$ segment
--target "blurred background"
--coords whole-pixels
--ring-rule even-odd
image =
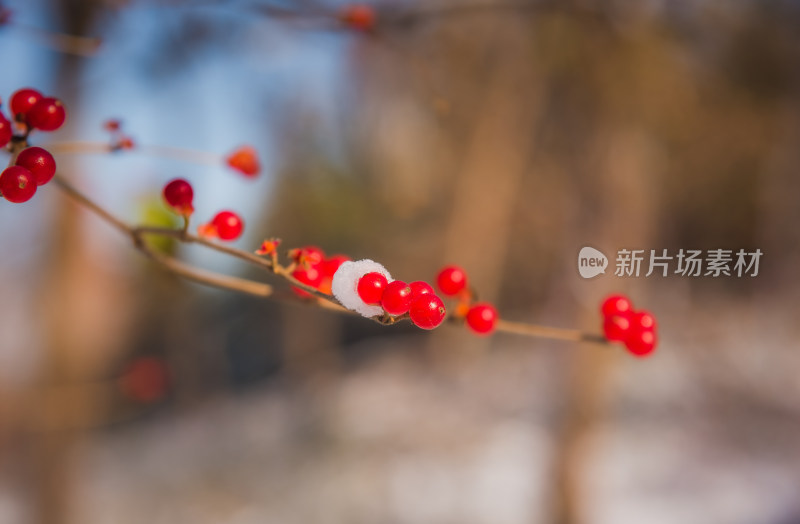
[[[482,297],[495,302],[504,319],[600,332],[599,303],[606,294],[622,291],[659,318],[661,345],[650,359],[636,359],[620,348],[546,341],[501,334],[485,339],[448,325],[429,334],[406,324],[389,327],[313,308],[251,298],[189,284],[148,263],[122,236],[49,185],[23,206],[0,201],[0,523],[462,523],[664,523],[787,524],[800,522],[800,329],[796,321],[800,246],[800,3],[788,0],[589,1],[395,0],[373,4],[375,30],[362,32],[338,22],[345,3],[235,1],[7,0],[12,22],[0,27],[0,98],[28,85],[63,99],[69,111],[66,127],[33,143],[107,139],[101,123],[118,117],[135,141],[225,154],[244,142],[258,149],[264,171],[253,181],[226,170],[131,153],[57,156],[61,173],[92,197],[131,222],[163,224],[171,220],[159,196],[164,182],[182,176],[194,184],[197,221],[227,207],[241,212],[248,227],[235,246],[252,252],[265,237],[280,236],[286,248],[315,244],[329,252],[382,261],[397,279],[430,281],[445,262],[463,265]],[[613,256],[619,249],[762,249],[757,277],[602,276],[586,281],[577,274],[576,254],[586,244]],[[260,280],[270,277],[204,251],[168,244],[161,247],[200,267]],[[46,31],[101,38],[103,44],[91,57],[58,52]]]

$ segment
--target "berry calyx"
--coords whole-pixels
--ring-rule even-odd
[[[374,9],[368,5],[358,4],[354,4],[345,7],[339,15],[341,22],[346,26],[352,29],[365,32],[373,30],[376,24],[376,17]]]
[[[494,330],[498,319],[498,312],[491,304],[485,303],[479,303],[471,307],[467,313],[466,318],[466,325],[476,333],[482,335],[488,335]]]
[[[603,331],[607,340],[615,342],[622,342],[626,341],[629,334],[630,334],[632,325],[631,321],[631,317],[629,313],[622,313],[605,317],[603,325]]]
[[[466,288],[467,284],[467,276],[463,269],[457,266],[449,266],[442,269],[437,276],[437,285],[441,292],[446,295],[453,296],[458,294]]]
[[[0,148],[5,147],[11,140],[13,136],[13,130],[11,122],[0,112]]]
[[[632,311],[632,303],[625,295],[615,294],[606,298],[602,304],[601,309],[603,316],[606,317]]]
[[[304,266],[314,266],[320,264],[324,258],[325,255],[323,250],[316,246],[307,246],[299,248],[291,249],[288,254],[289,256],[296,264]]]
[[[194,210],[193,205],[193,189],[189,182],[183,179],[174,179],[165,186],[162,193],[167,204],[177,213],[186,217],[190,216]]]
[[[402,281],[396,280],[387,284],[383,293],[381,300],[381,305],[388,314],[395,316],[405,314],[409,310],[413,296],[412,288],[406,283]]]
[[[52,179],[56,171],[56,164],[54,158],[48,151],[42,148],[33,146],[35,147],[29,147],[22,151],[18,156],[15,163],[18,166],[26,168],[33,176],[35,183],[39,186],[46,184]]]
[[[34,177],[29,170],[19,166],[12,166],[5,169],[0,176],[0,194],[9,201],[13,203],[21,203],[30,200],[36,192],[37,186]]]
[[[417,326],[423,329],[434,329],[442,323],[446,314],[446,310],[442,301],[439,297],[434,294],[425,294],[413,300],[409,309],[409,315],[413,323]]]
[[[211,222],[200,226],[198,229],[200,236],[216,237],[224,241],[231,241],[237,239],[242,233],[244,228],[244,224],[241,218],[236,214],[230,211],[223,211],[214,216]]]
[[[434,294],[434,290],[432,286],[427,283],[423,281],[416,281],[408,284],[411,289],[412,293],[412,300],[422,295],[429,294]]]
[[[377,272],[372,272],[366,274],[360,278],[357,284],[357,292],[362,301],[367,304],[374,305],[380,304],[383,293],[388,283],[387,277]]]
[[[256,150],[249,146],[244,146],[239,148],[229,155],[226,160],[228,166],[249,177],[253,177],[260,172],[260,165]]]
[[[638,357],[642,357],[647,356],[654,351],[657,343],[657,338],[655,332],[651,330],[634,328],[629,335],[625,342],[626,347],[630,353]]]
[[[66,113],[63,105],[60,100],[50,97],[46,97],[38,101],[26,114],[26,120],[30,126],[43,131],[54,131],[60,128],[63,124],[66,118]]]
[[[37,90],[30,88],[24,88],[15,92],[12,96],[10,101],[10,105],[12,113],[15,118],[19,116],[25,118],[30,110],[43,98],[43,95]]]
[[[322,281],[322,274],[317,267],[301,267],[293,271],[291,274],[295,279],[305,284],[314,288],[318,288]],[[312,296],[311,294],[304,290],[293,285],[292,289],[297,295],[304,298],[308,298]]]
[[[263,241],[259,249],[254,252],[258,255],[273,255],[277,253],[277,247],[281,244],[281,240],[276,238],[271,238]]]

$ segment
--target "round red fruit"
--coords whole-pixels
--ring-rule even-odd
[[[630,313],[621,313],[605,317],[603,325],[603,331],[607,340],[615,342],[625,341],[629,335],[632,326]]]
[[[194,211],[193,204],[193,189],[189,182],[183,179],[175,179],[166,184],[163,190],[163,196],[167,204],[174,209],[177,213],[188,217]]]
[[[221,240],[230,241],[237,239],[243,233],[244,224],[241,218],[236,214],[230,211],[222,211],[215,216],[212,221],[213,226],[216,228],[217,235]]]
[[[441,270],[437,277],[437,285],[443,294],[451,296],[456,295],[466,288],[467,284],[467,277],[464,270],[457,266],[448,266]]]
[[[11,140],[13,136],[13,130],[11,122],[0,112],[0,148],[5,147]]]
[[[30,171],[34,178],[36,184],[39,186],[46,184],[52,179],[56,171],[56,164],[52,155],[46,150],[40,147],[28,147],[20,153],[16,160],[16,165],[25,168]]]
[[[412,322],[417,326],[423,329],[434,329],[442,323],[446,314],[446,310],[442,301],[439,297],[434,294],[425,294],[414,299],[409,309],[409,314]]]
[[[633,313],[631,319],[632,324],[633,328],[637,329],[654,331],[656,328],[656,321],[653,315],[649,312],[644,310],[640,310]]]
[[[322,260],[322,261],[318,266],[319,271],[322,273],[322,282],[319,288],[323,293],[330,294],[332,293],[332,278],[343,262],[351,260],[345,255],[334,255],[334,256]]]
[[[383,293],[388,283],[387,278],[383,275],[376,272],[366,274],[360,278],[357,284],[357,292],[359,296],[366,304],[375,305],[380,304]]]
[[[625,313],[632,311],[632,303],[625,295],[615,294],[606,298],[602,304],[601,310],[604,317]]]
[[[381,301],[381,305],[386,312],[394,316],[405,314],[409,309],[413,296],[412,288],[406,283],[402,281],[396,280],[386,285]]]
[[[24,88],[15,92],[12,96],[10,102],[11,111],[14,116],[19,115],[26,116],[29,111],[43,98],[42,94],[36,90],[29,88]]]
[[[633,329],[625,341],[625,345],[629,352],[638,357],[644,357],[649,355],[655,350],[657,343],[657,338],[654,332],[651,330]]]
[[[298,281],[314,288],[319,288],[319,287],[323,280],[323,276],[317,267],[301,267],[295,270],[291,275]],[[303,289],[296,287],[292,287],[293,291],[299,296],[305,298],[311,297],[312,295]]]
[[[478,334],[485,335],[490,334],[495,328],[498,318],[497,310],[490,304],[484,303],[479,303],[470,308],[466,316],[466,322],[469,328]]]
[[[422,295],[429,294],[434,294],[434,290],[431,285],[423,281],[417,281],[409,283],[412,293],[412,300]]]
[[[353,29],[361,31],[369,31],[375,28],[376,18],[373,8],[367,5],[355,4],[345,7],[341,14],[340,18],[344,24]]]
[[[32,127],[45,131],[54,131],[60,128],[63,124],[66,117],[66,113],[63,105],[60,100],[50,97],[40,99],[27,113],[26,117],[28,124]]]
[[[19,166],[12,166],[5,169],[0,176],[0,193],[9,201],[13,203],[21,203],[30,200],[36,192],[37,186],[34,177],[29,170]]]

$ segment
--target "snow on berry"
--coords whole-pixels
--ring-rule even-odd
[[[332,291],[337,300],[345,307],[358,313],[367,318],[373,317],[383,314],[384,310],[379,306],[366,304],[360,297],[357,290],[359,279],[369,273],[379,273],[386,277],[388,283],[393,281],[390,274],[383,265],[371,260],[365,259],[357,261],[344,261],[333,276],[331,285]]]

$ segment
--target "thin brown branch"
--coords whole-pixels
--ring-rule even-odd
[[[145,238],[150,235],[168,237],[186,243],[194,243],[239,259],[266,270],[284,279],[290,284],[311,294],[315,301],[291,297],[295,301],[299,301],[341,313],[355,314],[338,303],[335,298],[299,281],[292,276],[292,266],[285,267],[277,263],[275,259],[262,258],[247,252],[218,244],[202,237],[189,234],[185,228],[175,229],[146,226],[131,226],[94,202],[69,183],[60,175],[56,175],[53,182],[68,196],[129,237],[137,250],[170,272],[198,283],[260,297],[267,297],[289,300],[289,296],[276,296],[271,285],[251,280],[221,274],[193,267],[169,255],[159,252],[147,244]],[[602,336],[584,333],[578,330],[551,327],[501,320],[496,325],[496,332],[574,342],[608,343]],[[395,317],[384,315],[370,320],[386,325],[408,320],[407,316]]]

